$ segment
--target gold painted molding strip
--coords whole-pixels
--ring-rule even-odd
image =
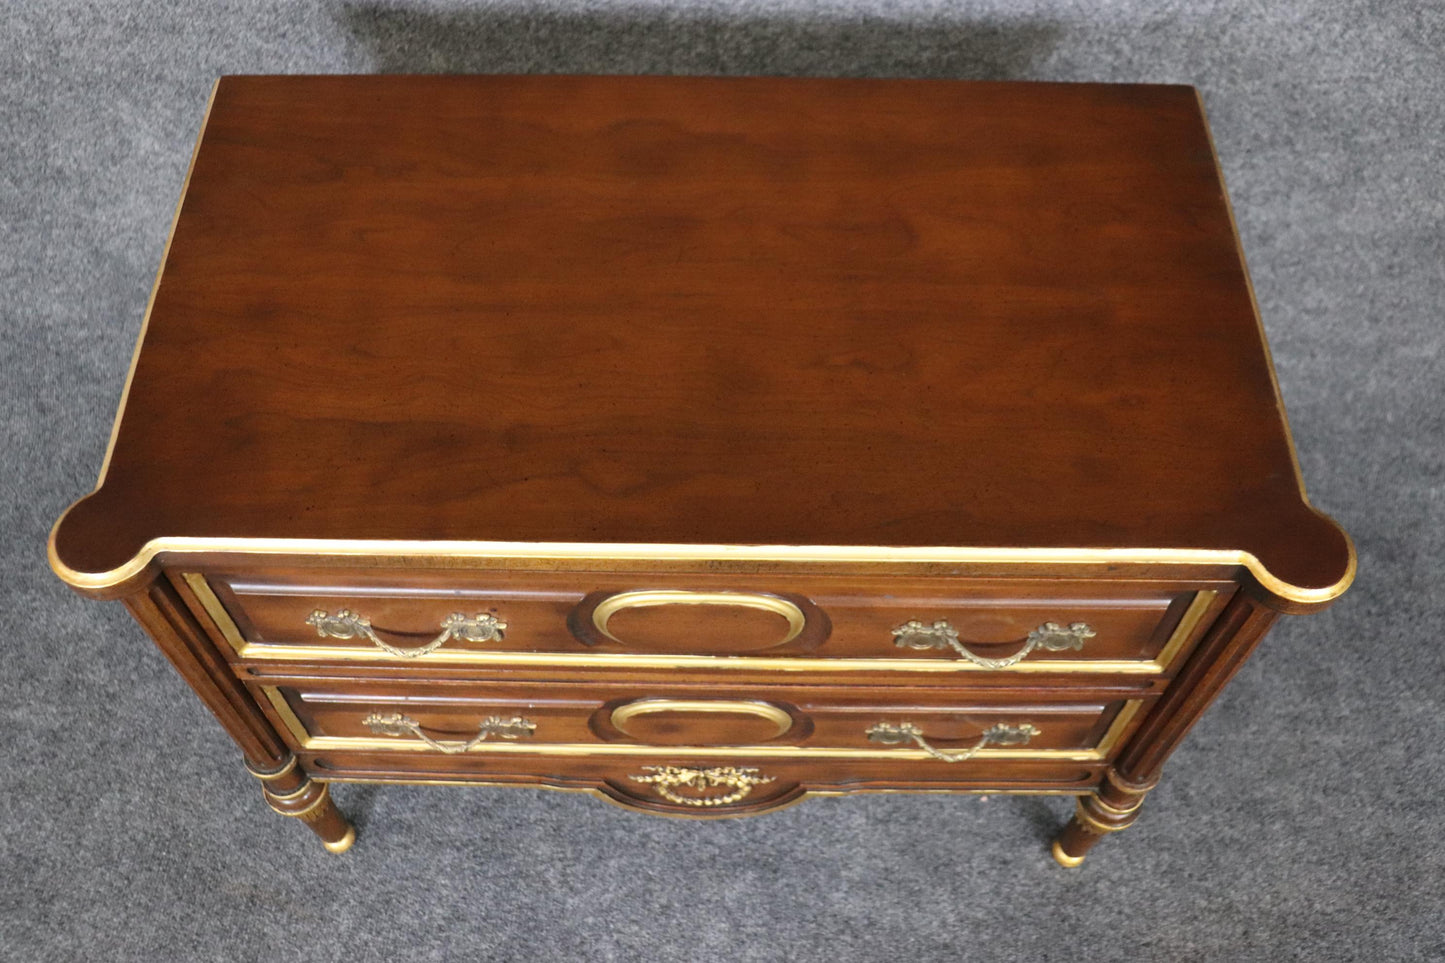
[[[1165,672],[1217,595],[1213,590],[1200,590],[1155,660],[1042,660],[1022,662],[998,671],[965,660],[943,659],[854,658],[684,655],[657,655],[585,652],[441,651],[428,660],[434,664],[564,668],[647,668],[782,672],[847,672],[868,671],[946,673],[986,672],[1151,675]],[[192,571],[181,576],[236,655],[241,659],[292,662],[387,662],[402,661],[375,648],[256,643],[245,639],[203,575]]]
[[[515,781],[498,781],[481,774],[475,779],[463,778],[456,774],[439,774],[435,778],[418,774],[394,777],[377,775],[373,777],[329,775],[312,777],[312,781],[364,785],[415,785],[466,786],[492,788],[531,789],[557,792],[590,794],[615,804],[622,805],[594,788],[581,786],[559,786],[541,782]],[[1092,793],[1091,788],[1065,787],[1056,789],[980,788],[884,788],[861,787],[844,789],[809,789],[804,792],[804,797],[842,797],[857,794],[977,795],[1064,796],[1078,797]],[[648,813],[685,818],[723,818],[726,814],[704,816],[688,813]],[[761,815],[778,810],[771,809],[761,813],[748,813],[744,815]],[[794,805],[797,801],[791,801],[778,808]]]
[[[1244,249],[1218,149],[1212,130],[1202,92],[1196,89],[1195,96],[1206,138],[1210,148],[1213,166],[1221,188],[1221,195],[1231,229],[1238,266],[1243,276],[1250,300],[1252,313],[1273,391],[1275,407],[1281,421],[1296,482],[1303,500],[1310,506],[1293,433],[1285,407],[1276,369]]]
[[[463,779],[452,776],[429,777],[409,775],[402,778],[332,776],[324,778],[315,776],[315,781],[370,785],[408,785],[485,787],[514,789],[523,788],[558,792],[586,794],[609,804],[633,812],[663,818],[693,820],[716,820],[753,817],[775,813],[802,803],[813,797],[836,798],[858,794],[896,795],[907,794],[930,795],[958,795],[1078,796],[1091,790],[1069,787],[1050,789],[980,788],[890,788],[808,789],[788,801],[757,811],[667,811],[644,809],[620,800],[595,787],[577,786],[561,786],[529,781],[501,782],[480,777],[475,779]]]
[[[1015,666],[1007,670],[992,670],[967,663],[940,659],[901,659],[768,657],[762,656],[724,657],[697,655],[645,655],[602,653],[495,652],[457,652],[445,659],[433,660],[434,665],[466,666],[471,665],[559,668],[628,668],[784,672],[848,672],[867,671],[940,673],[999,672],[1031,674],[1048,673],[1155,675],[1162,669],[1156,661],[1054,661]],[[245,643],[239,654],[242,658],[286,662],[393,662],[394,658],[363,649]]]
[[[1254,554],[1242,550],[1053,548],[910,548],[859,546],[776,546],[518,542],[160,537],[147,542],[129,561],[107,572],[81,572],[66,565],[54,549],[55,534],[70,508],[52,526],[47,548],[49,563],[59,577],[77,588],[98,590],[119,584],[141,573],[158,555],[222,552],[351,556],[541,559],[578,558],[868,562],[1090,564],[1215,564],[1244,566],[1265,589],[1284,599],[1301,604],[1319,604],[1340,596],[1355,579],[1358,557],[1352,539],[1338,524],[1349,554],[1346,571],[1334,585],[1311,589],[1287,583],[1272,574]],[[1261,316],[1202,96],[1195,92],[1236,243],[1236,250],[1249,294],[1301,500],[1312,512],[1329,519],[1310,503]],[[95,490],[104,485],[151,313],[219,82],[213,86],[127,375]]]
[[[1107,758],[1128,727],[1134,717],[1143,705],[1143,700],[1136,699],[1127,701],[1117,714],[1094,750],[1101,758]]]
[[[1354,580],[1357,567],[1357,555],[1353,540],[1345,530],[1313,505],[1309,497],[1301,468],[1297,447],[1279,383],[1278,375],[1248,263],[1215,138],[1210,124],[1202,92],[1195,89],[1196,101],[1221,190],[1221,195],[1231,228],[1237,260],[1249,295],[1252,313],[1273,392],[1276,410],[1280,419],[1300,499],[1309,510],[1332,523],[1344,538],[1349,556],[1347,570],[1338,583],[1325,589],[1305,590],[1285,583],[1266,572],[1258,561],[1248,567],[1260,584],[1281,597],[1302,603],[1328,601],[1342,594]],[[1287,594],[1279,589],[1282,585],[1295,594]]]
[[[511,754],[574,757],[591,756],[710,758],[853,759],[926,761],[935,758],[925,750],[896,748],[808,747],[767,745],[755,746],[661,746],[602,743],[565,743],[535,744],[486,742],[469,751],[474,754]],[[300,749],[313,751],[430,753],[421,740],[403,741],[393,738],[311,735],[276,686],[259,686]],[[1129,700],[1097,747],[1086,749],[981,748],[973,759],[1020,759],[1088,762],[1105,760],[1119,734],[1143,700]]]
[[[1199,590],[1185,611],[1175,629],[1157,655],[1153,664],[1157,665],[1160,671],[1168,671],[1177,655],[1189,640],[1200,621],[1210,608],[1218,594],[1215,590]]]
[[[1116,825],[1101,822],[1087,810],[1082,797],[1076,800],[1075,818],[1089,827],[1090,831],[1099,834],[1113,833],[1128,828],[1130,824]]]
[[[1290,585],[1272,575],[1252,553],[1234,550],[1119,548],[1013,548],[678,544],[302,539],[161,537],[147,542],[130,561],[108,572],[82,572],[69,568],[56,554],[54,536],[69,509],[53,525],[47,547],[49,563],[59,577],[79,589],[100,590],[137,576],[158,556],[228,553],[263,556],[300,555],[335,557],[505,560],[524,564],[547,560],[652,560],[710,562],[714,572],[726,572],[734,565],[751,570],[757,562],[808,563],[1088,565],[1199,564],[1246,567],[1263,587],[1284,599],[1305,604],[1326,602],[1340,595],[1354,579],[1357,563],[1353,542],[1347,538],[1350,559],[1345,574],[1333,586],[1311,589]]]
[[[922,749],[810,748],[767,746],[720,747],[690,747],[606,744],[561,743],[530,745],[510,743],[485,743],[472,754],[512,754],[567,757],[598,756],[709,758],[764,757],[790,759],[854,759],[926,761],[935,758]],[[395,752],[428,752],[424,743],[359,737],[310,736],[300,747],[308,751]],[[1102,760],[1102,756],[1094,749],[1079,750],[983,748],[973,758],[1054,760],[1087,762]]]
[[[182,573],[181,577],[221,633],[226,642],[239,657],[246,657],[246,649],[252,645],[243,636],[229,613],[216,595],[204,575],[193,573]],[[362,652],[366,650],[351,646],[348,651]],[[269,648],[269,646],[256,646],[256,648]]]
[[[294,711],[288,702],[280,692],[279,688],[272,686],[260,686],[261,689],[280,718],[284,727],[295,740],[298,746],[305,748],[308,741],[312,738],[309,732]]]
[[[279,769],[267,772],[259,771],[253,768],[248,760],[244,762],[245,767],[251,775],[264,783],[281,779],[295,770],[298,764],[298,758],[293,754],[289,756],[287,762]]]
[[[97,491],[103,484],[111,462],[134,377],[179,220],[190,185],[202,141],[207,129],[219,84],[218,79],[212,86],[176,205],[133,351],[131,362],[126,375],[96,486]]]
[[[292,798],[312,789],[309,783],[296,792],[285,796],[276,796],[262,793],[267,804],[272,810],[281,815],[301,819],[308,822],[315,821],[306,819],[308,815],[329,802],[329,788],[323,782],[320,795],[303,809],[292,811],[285,810],[276,806],[274,800],[282,800]]]

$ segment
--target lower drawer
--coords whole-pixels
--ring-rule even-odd
[[[329,781],[436,783],[536,787],[588,792],[635,810],[666,815],[708,818],[755,815],[783,808],[809,795],[839,795],[861,792],[905,792],[1079,794],[1099,784],[1106,762],[1057,759],[985,758],[958,765],[894,758],[780,756],[741,749],[724,756],[700,759],[663,751],[621,756],[608,752],[564,757],[523,753],[444,756],[440,754],[327,750],[302,752],[303,764],[312,776]]]
[[[402,684],[346,679],[249,682],[295,748],[304,751],[421,755],[453,760],[471,756],[537,756],[561,759],[599,755],[641,758],[664,750],[672,760],[730,759],[743,750],[755,758],[903,762],[958,768],[998,760],[1104,761],[1136,722],[1144,698],[1082,698],[1073,693],[1024,699],[1006,692],[782,686],[732,690],[524,683],[498,684],[452,683]]]

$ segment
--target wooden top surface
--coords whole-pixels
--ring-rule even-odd
[[[116,570],[156,539],[345,539],[734,545],[1206,550],[1248,552],[1278,580],[1308,592],[1344,585],[1353,557],[1344,533],[1306,504],[1199,100],[1190,87],[837,80],[514,77],[232,77],[219,83],[173,234],[101,487],[72,508],[53,533],[52,558],[73,574]]]

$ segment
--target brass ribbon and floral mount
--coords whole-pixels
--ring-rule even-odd
[[[643,770],[651,775],[629,776],[633,781],[650,785],[660,796],[673,803],[695,807],[712,807],[729,805],[740,801],[750,794],[754,787],[774,781],[773,777],[761,776],[757,768],[718,767],[703,769],[673,766],[645,766]],[[677,789],[685,787],[705,792],[711,789],[730,787],[731,791],[715,796],[698,796],[679,793]]]

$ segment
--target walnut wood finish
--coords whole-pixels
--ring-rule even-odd
[[[875,722],[914,723],[943,751],[969,747],[990,725],[1032,723],[1040,730],[1027,744],[1010,750],[1089,750],[1098,745],[1124,705],[1123,701],[1086,700],[1091,693],[1048,690],[1048,701],[1008,692],[852,687],[675,687],[662,680],[607,687],[538,683],[478,686],[428,680],[424,683],[364,683],[349,679],[281,683],[267,679],[308,738],[301,742],[278,720],[294,749],[310,749],[309,739],[393,743],[397,751],[433,752],[416,738],[379,738],[363,724],[369,714],[399,712],[416,720],[427,733],[441,742],[463,742],[475,735],[482,719],[524,717],[537,726],[530,737],[512,742],[508,749],[560,744],[589,745],[600,751],[621,746],[731,747],[769,745],[779,750],[795,746],[803,757],[812,749],[855,748],[902,756],[915,746],[888,747],[869,742],[866,732]],[[643,720],[621,728],[615,721],[620,710],[657,709]],[[786,718],[767,726],[759,716],[776,713]],[[477,747],[483,753],[499,744],[494,740]],[[672,703],[684,703],[683,709],[666,709]],[[729,712],[707,712],[709,705]]]
[[[425,753],[302,752],[308,771],[331,781],[390,782],[543,787],[592,793],[635,810],[696,818],[730,818],[766,814],[808,796],[860,792],[943,792],[1053,794],[1085,794],[1098,784],[1108,765],[1100,762],[1062,761],[991,761],[987,767],[958,764],[864,760],[841,767],[835,762],[750,755],[745,749],[718,760],[683,759],[661,749],[654,755],[621,758],[604,755],[580,756],[560,767],[553,757],[508,756],[504,759],[484,754],[445,757]],[[678,766],[751,768],[773,781],[759,786],[737,804],[704,809],[671,802],[631,777],[645,774],[649,766]]]
[[[1133,823],[1148,791],[1158,784],[1163,763],[1264,636],[1280,614],[1245,596],[1238,596],[1213,625],[1173,685],[1163,695],[1138,732],[1131,739],[1094,795],[1080,797],[1076,814],[1054,844],[1054,854],[1063,865],[1076,866],[1103,834],[1124,829]]]
[[[356,836],[354,829],[332,802],[328,784],[308,778],[296,757],[288,754],[286,761],[279,768],[268,770],[255,769],[248,762],[247,770],[262,783],[263,796],[270,807],[279,814],[299,819],[319,837],[327,850],[338,854],[346,851],[354,843]]]
[[[951,648],[918,649],[896,644],[894,630],[910,621],[948,621],[968,650],[986,658],[1006,658],[1024,647],[1030,633],[1047,623],[1086,623],[1096,633],[1078,647],[1031,653],[1029,662],[1147,661],[1159,656],[1198,590],[1230,592],[1232,583],[1198,583],[1193,591],[1179,583],[950,579],[912,580],[904,592],[896,579],[785,575],[619,576],[594,573],[442,573],[338,570],[270,576],[199,575],[223,611],[212,616],[224,630],[228,621],[250,658],[264,658],[270,646],[300,645],[388,656],[366,640],[321,635],[307,620],[314,611],[349,611],[368,618],[377,634],[400,648],[417,647],[436,637],[450,613],[495,615],[506,622],[503,639],[481,642],[451,641],[417,661],[439,665],[467,652],[598,652],[622,655],[694,654],[744,656],[965,661]],[[720,598],[762,596],[792,605],[807,622],[794,638],[787,639],[787,622],[774,613],[675,603],[621,611],[610,619],[611,638],[599,632],[594,616],[600,604],[649,588]]]
[[[1306,504],[1198,97],[1189,87],[755,79],[507,77],[227,77],[218,84],[100,490],[72,507],[52,537],[56,561],[78,576],[116,571],[155,538],[1108,549],[1249,552],[1282,584],[1327,595],[1348,580],[1352,557],[1344,533]]]
[[[158,581],[146,590],[124,600],[127,608],[240,747],[248,764],[261,772],[280,768],[291,754],[219,656],[214,644],[200,628],[166,581]]]
[[[249,771],[263,781],[263,795],[276,812],[300,818],[332,852],[344,852],[355,839],[354,829],[333,805],[324,784],[309,780],[297,765],[297,761],[255,703],[221,659],[212,640],[208,639],[167,582],[157,581],[145,591],[126,598],[126,606],[240,747]]]
[[[1348,537],[1307,503],[1200,102],[1190,88],[850,80],[515,77],[242,78],[218,83],[98,487],[57,522],[48,548],[54,570],[83,594],[124,602],[239,745],[271,808],[302,820],[335,852],[355,838],[328,795],[330,780],[490,783],[588,791],[645,812],[703,817],[763,813],[816,793],[867,791],[1050,792],[1081,798],[1053,853],[1073,866],[1101,835],[1132,823],[1167,758],[1280,613],[1318,610],[1347,588],[1355,567]],[[1091,627],[1083,647],[1034,652],[1017,665],[968,665],[956,650],[898,647],[893,632],[906,621],[947,621],[974,655],[1001,660],[1046,622]],[[889,749],[866,738],[876,723],[913,724],[942,752],[966,750],[993,723],[1032,724],[1035,755],[999,750],[950,763],[908,743]],[[343,608],[364,616],[392,648],[426,643],[451,614],[506,622],[488,639],[454,638],[421,658],[316,631]],[[364,724],[369,713],[405,715],[442,743],[467,742],[489,716],[535,722],[532,744],[486,742],[456,754]],[[672,593],[668,605],[616,606],[628,592]]]

